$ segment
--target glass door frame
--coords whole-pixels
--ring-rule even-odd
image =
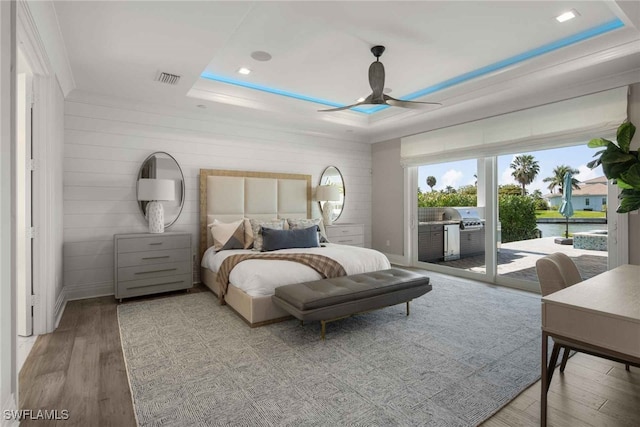
[[[418,166],[407,167],[404,172],[405,190],[405,237],[404,260],[405,264],[418,268],[468,279],[476,280],[501,286],[539,293],[539,283],[497,275],[498,183],[497,156],[487,157],[477,158],[478,164],[478,207],[484,202],[485,214],[485,273],[473,272],[425,262],[418,261],[418,223],[417,216]],[[628,263],[628,214],[616,214],[614,210],[609,210],[607,217],[607,225],[609,234],[608,243],[608,269]],[[617,197],[619,191],[616,186],[609,182],[607,199],[615,201],[612,205],[617,206]],[[558,147],[546,147],[542,146],[538,150]]]

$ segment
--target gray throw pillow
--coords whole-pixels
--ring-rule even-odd
[[[319,247],[318,234],[318,229],[315,225],[311,227],[303,229],[289,230],[278,230],[266,228],[263,227],[261,231],[263,239],[262,247],[262,251],[272,251],[281,249],[298,248],[304,248]]]

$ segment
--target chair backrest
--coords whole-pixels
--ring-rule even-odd
[[[565,288],[573,285],[582,281],[580,274],[574,262],[565,254],[560,252],[548,255],[536,261],[536,270],[540,285],[542,296],[545,296]]]

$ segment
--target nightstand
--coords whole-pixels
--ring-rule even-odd
[[[114,236],[114,272],[115,298],[121,300],[125,298],[191,288],[193,284],[191,247],[191,233],[165,233],[159,234],[141,233],[139,234],[119,234]]]
[[[364,224],[346,223],[342,223],[340,224],[334,224],[330,226],[325,226],[327,237],[330,243],[334,243],[355,246],[364,247]]]

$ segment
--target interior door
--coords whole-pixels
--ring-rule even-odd
[[[16,252],[17,270],[16,274],[17,286],[17,318],[18,334],[22,336],[31,336],[33,332],[33,321],[32,298],[33,291],[32,274],[32,253],[33,249],[32,216],[32,159],[32,79],[30,74],[22,73],[17,75],[17,121],[16,134],[17,138],[16,163],[17,172],[16,189],[17,216],[16,221],[17,230]]]

